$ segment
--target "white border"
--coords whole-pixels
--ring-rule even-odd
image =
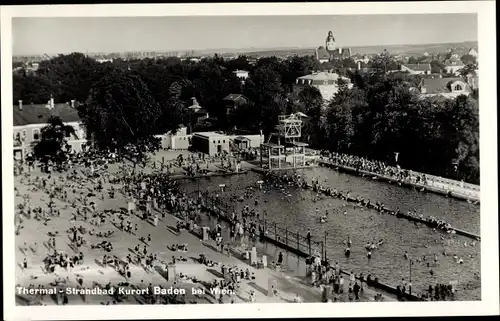
[[[2,106],[2,141],[4,250],[4,297],[5,319],[59,320],[117,318],[122,319],[163,318],[277,317],[311,316],[320,317],[384,316],[473,315],[499,314],[498,249],[497,156],[496,105],[495,1],[460,1],[456,2],[343,3],[299,3],[239,4],[111,5],[13,6],[1,8]],[[15,284],[14,269],[13,189],[11,184],[13,180],[12,131],[12,48],[11,17],[48,17],[185,16],[264,15],[415,14],[421,13],[478,13],[479,53],[481,57],[480,86],[481,188],[481,248],[482,301],[474,302],[383,303],[329,304],[264,304],[226,305],[222,308],[216,305],[125,306],[115,307],[104,306],[26,307],[16,307],[13,293]]]

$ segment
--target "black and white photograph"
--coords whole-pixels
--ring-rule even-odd
[[[180,5],[22,6],[2,7],[2,136],[5,297],[11,316],[50,319],[100,318],[118,314],[120,318],[145,317],[160,305],[175,318],[194,316],[287,316],[293,311],[320,316],[357,316],[423,315],[498,314],[498,207],[494,1],[433,3],[253,4]],[[308,308],[292,303],[323,303]],[[161,311],[149,317],[165,317]]]

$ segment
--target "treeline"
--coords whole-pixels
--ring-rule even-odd
[[[180,124],[188,125],[195,130],[207,130],[220,129],[228,131],[239,129],[268,134],[275,131],[278,114],[301,111],[308,115],[303,128],[304,139],[314,147],[349,153],[390,162],[395,152],[401,153],[399,163],[403,167],[438,175],[462,179],[475,183],[479,181],[478,107],[476,99],[463,97],[453,100],[418,99],[409,89],[418,84],[419,79],[400,73],[388,74],[384,71],[398,68],[398,64],[389,57],[382,54],[370,61],[371,74],[360,74],[356,69],[356,63],[351,59],[321,64],[313,57],[293,57],[283,60],[273,57],[260,58],[254,66],[243,56],[233,60],[225,60],[217,56],[205,58],[198,62],[171,57],[163,59],[125,60],[117,59],[112,62],[100,63],[78,52],[41,62],[35,74],[20,69],[14,73],[14,101],[23,100],[23,104],[46,103],[52,94],[56,102],[79,101],[79,113],[88,131],[102,147],[113,146],[122,149],[131,144],[138,147],[138,153],[145,146],[150,146],[150,136],[179,128]],[[332,70],[351,79],[352,89],[341,83],[341,90],[326,108],[317,88],[307,87],[298,93],[292,90],[297,78],[316,70]],[[209,112],[210,118],[198,124],[187,109],[193,96]],[[229,94],[243,94],[250,102],[228,115],[224,99]],[[249,77],[244,83],[232,72],[236,70],[249,70]],[[458,162],[458,172],[454,171],[452,162]]]
[[[374,159],[384,160],[390,164],[395,165],[395,152],[399,153],[398,164],[405,168],[455,179],[463,179],[468,182],[479,183],[479,115],[478,102],[475,98],[462,95],[454,99],[435,98],[421,99],[410,90],[412,85],[403,74],[380,75],[367,76],[355,75],[354,80],[354,88],[350,90],[343,89],[330,103],[326,111],[322,134],[323,140],[320,145],[330,149]]]

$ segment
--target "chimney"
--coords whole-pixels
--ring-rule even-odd
[[[22,100],[20,100],[18,101],[19,109],[20,110],[22,111],[23,105],[22,104]]]
[[[315,55],[317,60],[319,61],[319,55],[318,48],[316,48],[315,51]]]
[[[51,109],[55,108],[54,107],[54,98],[51,96],[49,103]]]
[[[74,108],[75,106],[75,100],[71,100],[71,107]]]
[[[360,70],[361,68],[361,61],[358,61],[357,64],[357,69]]]

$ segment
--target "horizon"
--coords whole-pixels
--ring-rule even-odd
[[[80,52],[102,53],[151,51],[155,52],[235,50],[234,51],[277,49],[310,49],[323,46],[328,31],[332,30],[336,39],[337,47],[348,47],[405,46],[473,42],[477,42],[477,14],[412,14],[390,15],[382,15],[250,16],[235,16],[139,17],[12,18],[13,44],[13,56],[23,56]]]
[[[259,48],[255,47],[237,48],[208,48],[193,50],[195,49],[185,49],[173,50],[171,51],[186,52],[192,51],[205,52],[210,54],[225,53],[230,53],[231,50],[236,50],[232,53],[250,53],[271,50],[292,50],[290,49],[303,50],[314,49],[318,47],[301,47],[296,46],[292,47],[277,47]],[[138,49],[131,51],[84,51],[50,52],[27,54],[19,54],[13,55],[13,57],[32,56],[37,56],[46,54],[49,55],[58,55],[60,54],[65,55],[73,53],[94,54],[130,53],[152,51],[149,49]],[[454,45],[468,43],[477,43],[477,40],[464,40],[466,41],[452,42],[420,43],[414,44],[409,44],[401,43],[403,44],[380,45],[359,45],[348,47],[351,48],[372,48],[385,46],[389,48],[394,47],[413,46],[411,47],[434,45],[446,45],[444,44]],[[170,52],[166,50],[156,51],[157,53]],[[224,52],[217,52],[217,50],[228,50]],[[247,50],[255,50],[253,51],[245,51]]]

